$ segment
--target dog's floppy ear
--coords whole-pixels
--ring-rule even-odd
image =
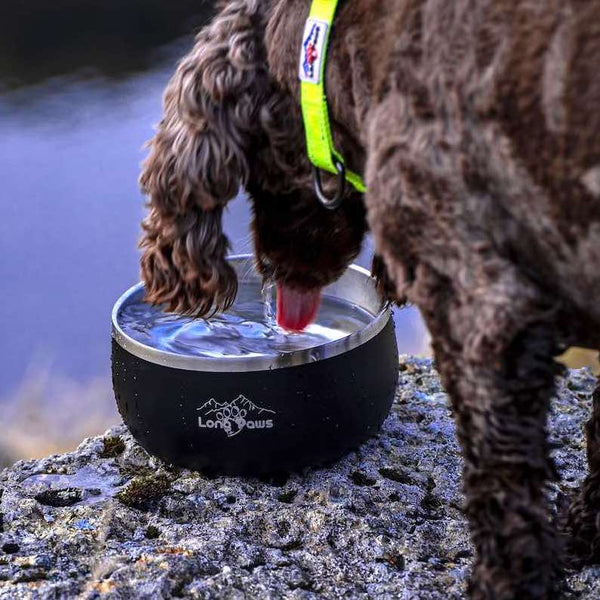
[[[163,118],[150,144],[150,152],[139,181],[143,192],[149,196],[149,214],[143,223],[143,233],[140,245],[143,251],[141,263],[147,301],[159,304],[165,303],[168,309],[196,316],[203,316],[229,307],[237,291],[236,275],[225,259],[229,244],[222,230],[221,219],[224,206],[247,180],[249,171],[248,152],[257,133],[259,111],[268,87],[259,0],[235,0],[221,3],[222,9],[214,21],[199,33],[193,49],[180,63],[165,92]]]

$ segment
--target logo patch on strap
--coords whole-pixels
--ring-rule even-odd
[[[314,19],[308,19],[305,26],[303,38],[299,69],[299,76],[301,81],[316,84],[320,82],[325,42],[327,34],[328,24],[322,21]]]

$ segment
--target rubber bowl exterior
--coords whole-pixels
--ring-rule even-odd
[[[368,310],[375,317],[367,326],[345,338],[312,348],[271,357],[260,356],[221,358],[185,356],[151,348],[126,335],[118,324],[119,313],[127,304],[141,300],[144,292],[142,284],[131,287],[115,304],[112,315],[112,374],[114,391],[120,414],[134,437],[147,451],[171,464],[211,474],[258,476],[295,471],[307,466],[319,466],[333,462],[377,433],[390,410],[398,380],[398,353],[391,314],[376,292],[374,282],[367,271],[353,264],[340,279],[325,289],[324,293],[352,302]],[[239,284],[259,279],[250,256],[236,256],[229,259],[240,277]]]

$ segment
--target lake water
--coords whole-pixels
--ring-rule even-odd
[[[117,82],[99,77],[60,77],[0,95],[0,345],[0,400],[10,398],[24,379],[41,364],[58,376],[82,382],[94,377],[109,377],[110,315],[112,305],[122,292],[138,280],[138,252],[136,245],[144,200],[138,191],[137,178],[145,141],[153,135],[153,125],[160,117],[162,91],[173,68],[174,58],[157,70],[127,77]],[[236,253],[251,251],[248,235],[249,211],[243,195],[231,203],[224,222]],[[423,351],[423,328],[415,311],[409,308],[395,315],[401,352]],[[369,267],[369,244],[357,262]]]

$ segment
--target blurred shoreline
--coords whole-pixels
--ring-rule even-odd
[[[38,360],[31,365],[19,386],[7,396],[0,399],[0,469],[22,459],[39,458],[72,450],[85,438],[102,432],[121,421],[115,404],[110,376],[96,376],[80,382],[59,373],[50,361]]]
[[[125,77],[134,72],[156,67],[156,49],[195,32],[210,19],[214,11],[215,2],[206,0],[178,0],[166,3],[162,0],[57,0],[53,2],[42,0],[3,0],[0,10],[0,94],[55,77],[78,72],[99,74],[116,79]]]

